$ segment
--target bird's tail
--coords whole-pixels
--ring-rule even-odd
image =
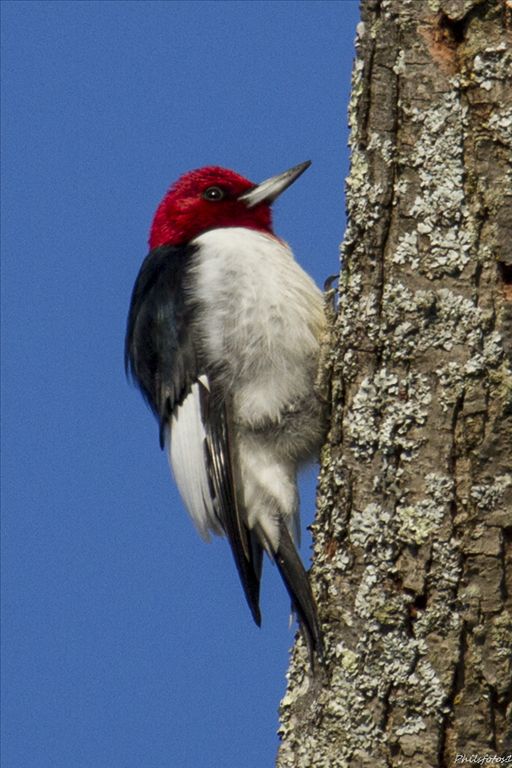
[[[298,617],[307,643],[311,665],[313,668],[315,653],[321,663],[323,659],[323,647],[322,636],[319,624],[316,605],[307,574],[285,523],[281,520],[279,546],[275,555],[275,560],[292,602],[292,606]]]

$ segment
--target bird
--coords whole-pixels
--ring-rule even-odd
[[[297,262],[289,246],[273,232],[272,204],[310,165],[309,160],[257,184],[233,171],[213,165],[185,173],[169,189],[155,212],[149,235],[149,251],[136,278],[130,302],[125,341],[125,368],[158,419],[160,446],[166,450],[179,493],[200,535],[208,541],[212,533],[227,537],[253,620],[261,625],[259,594],[264,552],[277,565],[307,643],[310,659],[323,657],[323,641],[316,605],[306,571],[298,553],[300,534],[297,470],[317,457],[326,433],[325,402],[314,386],[326,324],[323,293]]]

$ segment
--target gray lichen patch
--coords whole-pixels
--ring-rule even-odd
[[[351,406],[346,413],[345,420],[346,428],[352,450],[357,460],[370,461],[377,450],[385,456],[398,450],[404,453],[404,458],[410,460],[421,440],[411,437],[409,432],[412,427],[421,425],[425,422],[431,397],[429,382],[426,376],[411,373],[400,376],[383,368],[371,377],[365,377],[354,395]]]
[[[484,340],[482,329],[483,318],[482,312],[473,300],[443,287],[413,291],[399,281],[391,281],[385,286],[383,296],[383,312],[386,332],[381,331],[384,354],[386,358],[393,358],[397,361],[407,361],[429,350],[443,350],[451,353],[457,346],[465,349],[464,355],[480,353]],[[499,339],[494,336],[494,343],[499,343]]]
[[[393,525],[393,516],[391,511],[383,508],[380,504],[373,502],[360,511],[354,508],[351,516],[349,526],[349,540],[354,547],[358,547],[365,549],[372,547],[377,560],[387,560],[392,556],[392,552],[389,548],[389,543],[388,538],[383,532],[389,526]]]
[[[399,538],[405,543],[419,546],[432,538],[438,531],[446,516],[450,514],[450,506],[454,497],[454,481],[452,477],[429,472],[425,478],[425,497],[414,503],[398,504],[395,511]]]
[[[498,476],[484,484],[477,484],[472,486],[470,492],[470,498],[480,511],[486,513],[494,512],[503,502],[506,490],[512,487],[512,473],[507,473]],[[512,526],[512,510],[509,510],[511,516],[509,521]]]
[[[473,57],[470,67],[465,71],[463,83],[467,86],[475,86],[487,92],[497,88],[501,89],[505,85],[510,72],[510,66],[512,62],[512,54],[509,43],[502,40],[493,44],[491,41]],[[498,110],[502,115],[508,114],[510,110],[505,99],[503,105],[497,104]],[[510,140],[510,132],[508,135]]]
[[[504,107],[503,109],[498,112],[493,112],[488,122],[488,126],[492,134],[494,139],[509,147],[512,145],[512,109]]]
[[[427,647],[423,641],[407,635],[401,627],[389,626],[384,636],[380,633],[378,621],[367,615],[365,607],[366,628],[353,650],[339,643],[334,652],[339,662],[333,669],[331,685],[339,694],[334,698],[320,694],[319,704],[323,706],[322,719],[326,727],[294,744],[294,751],[289,755],[293,765],[307,765],[314,751],[314,767],[328,765],[329,741],[335,739],[337,747],[335,766],[354,765],[353,760],[359,765],[365,756],[377,754],[385,743],[400,743],[407,735],[426,731],[426,720],[440,718],[446,699],[446,692],[434,669],[426,657]],[[392,730],[386,734],[381,725],[384,703],[388,698],[399,703],[399,712]],[[366,582],[370,589],[369,599],[364,599],[364,605],[371,604],[377,593],[375,589],[377,573],[370,573]],[[291,718],[282,729],[282,736],[286,738],[289,729],[300,725]],[[294,702],[288,695],[282,702],[284,718]],[[307,696],[304,684],[298,684],[294,690]],[[372,609],[379,615],[382,607],[377,600]],[[360,751],[354,752],[354,743],[361,744]],[[397,613],[389,607],[389,618]]]
[[[410,219],[411,229],[400,235],[390,260],[397,265],[406,265],[431,279],[460,274],[471,258],[471,250],[475,235],[467,224],[468,213],[463,190],[464,162],[463,137],[467,111],[460,98],[458,83],[454,82],[451,90],[441,94],[430,103],[428,110],[411,102],[401,104],[403,119],[410,127],[411,135],[415,136],[413,152],[409,146],[401,146],[398,161],[406,171],[400,178],[397,188],[397,203],[403,216]]]

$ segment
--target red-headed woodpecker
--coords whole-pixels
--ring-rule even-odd
[[[271,203],[311,165],[308,161],[256,185],[232,171],[210,166],[185,174],[172,186],[157,209],[149,236],[150,251],[142,265],[133,290],[127,328],[125,358],[127,368],[159,420],[161,446],[166,446],[179,492],[200,534],[206,539],[213,533],[227,536],[254,621],[260,625],[259,588],[264,549],[277,565],[303,628],[310,652],[321,655],[322,643],[316,609],[309,582],[296,548],[300,533],[299,508],[296,478],[299,465],[317,456],[325,431],[325,411],[314,387],[325,321],[322,293],[294,259],[289,247],[272,232]]]

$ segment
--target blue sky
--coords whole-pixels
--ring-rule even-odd
[[[275,227],[319,284],[337,269],[344,217],[343,186],[348,167],[346,114],[358,7],[352,0],[289,2],[8,2],[2,2],[3,94],[2,323],[3,664],[3,762],[4,768],[260,768],[273,764],[277,743],[277,707],[285,689],[285,673],[294,634],[288,627],[289,601],[275,568],[266,561],[262,592],[263,627],[253,625],[226,542],[218,539],[208,546],[198,538],[176,493],[159,445],[156,424],[136,390],[126,383],[121,359],[130,290],[146,250],[148,229],[155,208],[167,187],[184,171],[207,164],[225,165],[257,182],[310,158],[314,165],[275,205]],[[303,526],[312,521],[315,469],[311,469],[302,485]]]

